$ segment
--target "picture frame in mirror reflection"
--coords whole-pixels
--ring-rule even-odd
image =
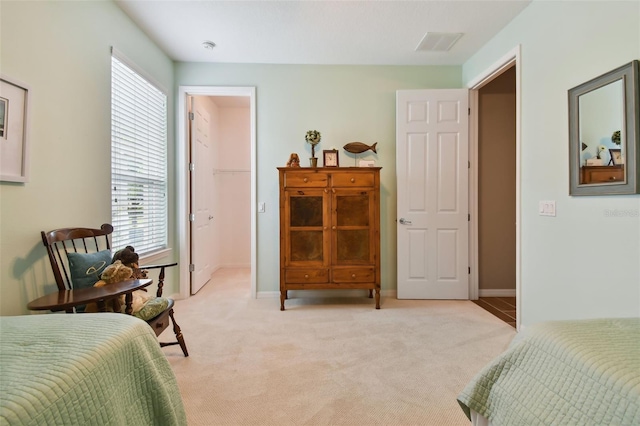
[[[620,165],[624,164],[624,158],[622,154],[622,150],[618,148],[618,149],[613,148],[615,149],[610,148],[609,150],[610,154],[611,162],[614,165]]]

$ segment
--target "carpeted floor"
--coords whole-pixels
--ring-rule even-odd
[[[504,350],[515,335],[513,328],[470,301],[410,301],[382,297],[380,310],[375,310],[372,300],[364,297],[288,299],[285,312],[279,311],[279,299],[250,299],[249,269],[221,269],[198,294],[186,300],[176,302],[176,318],[182,328],[191,356],[184,358],[178,346],[163,348],[175,372],[191,425],[469,425],[456,400],[457,395],[471,378],[488,362]]]

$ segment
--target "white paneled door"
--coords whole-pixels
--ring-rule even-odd
[[[469,299],[468,238],[469,231],[468,212],[468,91],[464,89],[448,89],[444,90],[407,90],[397,91],[396,119],[397,203],[397,297],[401,299]]]
[[[192,154],[193,171],[191,173],[192,190],[194,195],[192,199],[193,206],[192,211],[194,215],[191,224],[192,258],[193,270],[191,280],[191,294],[195,294],[199,290],[210,280],[212,272],[212,229],[211,222],[213,218],[212,211],[212,201],[213,181],[212,152],[209,135],[210,127],[210,117],[207,111],[197,103],[191,120]]]

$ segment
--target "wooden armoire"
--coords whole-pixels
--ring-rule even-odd
[[[380,167],[361,168],[353,167],[296,168],[280,167],[279,172],[280,198],[280,285],[281,311],[288,296],[288,290],[345,289],[369,289],[369,298],[375,293],[375,308],[380,308]]]

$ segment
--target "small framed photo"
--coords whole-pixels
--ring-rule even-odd
[[[323,150],[323,163],[324,167],[338,167],[339,165],[339,155],[338,150]]]
[[[622,155],[621,149],[609,149],[611,160],[612,161],[614,165],[619,165],[624,164],[624,159]]]

